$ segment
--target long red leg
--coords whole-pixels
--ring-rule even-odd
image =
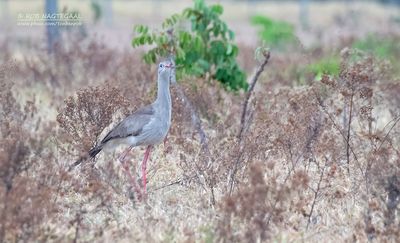
[[[164,154],[167,154],[168,152],[167,144],[168,140],[168,134],[167,134],[164,139],[163,141],[164,147]]]
[[[163,141],[164,147],[165,147],[168,140],[168,135],[166,135]]]
[[[141,196],[141,191],[136,181],[134,176],[131,174],[127,161],[125,160],[126,156],[131,150],[134,147],[132,146],[131,146],[125,150],[119,157],[119,161],[120,161],[123,168],[128,177],[131,182],[132,185],[138,196],[138,199],[140,199],[142,195]]]
[[[119,156],[119,160],[122,164],[123,163],[125,162],[125,158],[130,151],[132,150],[133,146],[129,146],[129,147],[125,149],[123,153]]]
[[[152,145],[149,145],[146,150],[145,153],[144,158],[142,162],[142,181],[144,192],[145,194],[146,192],[146,173],[147,161],[150,154],[151,146]]]

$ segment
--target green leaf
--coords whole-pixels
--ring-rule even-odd
[[[205,6],[204,1],[205,0],[195,0],[195,4],[194,8],[198,10],[204,9],[204,4]]]
[[[219,35],[220,31],[219,25],[215,25],[213,28],[213,33],[214,37],[217,37]]]
[[[141,33],[143,26],[141,25],[137,25],[135,26],[134,27],[134,31],[138,33]]]
[[[251,22],[252,24],[260,27],[259,34],[262,40],[266,42],[270,46],[281,49],[285,47],[290,44],[293,44],[296,38],[294,31],[294,27],[290,24],[286,22],[282,21],[277,21],[267,17],[258,15],[251,18]]]
[[[221,5],[217,4],[215,6],[214,4],[211,8],[212,11],[217,14],[220,15],[223,13],[223,7]]]
[[[194,46],[195,50],[199,51],[197,52],[202,52],[203,48],[204,50],[204,45],[202,40],[201,37],[197,36],[196,38],[195,36],[194,42]]]
[[[162,45],[168,42],[168,38],[164,35],[162,35],[158,37],[156,41],[156,42],[158,45]]]
[[[176,56],[178,59],[185,60],[185,52],[180,48],[179,47],[176,51]]]
[[[148,35],[147,37],[146,35],[146,43],[150,45],[151,43],[152,45],[153,41],[152,37]]]
[[[143,34],[147,34],[149,29],[147,26],[143,26],[142,34],[143,32]]]
[[[233,48],[231,44],[229,44],[228,43],[227,48],[226,54],[228,55],[232,54]]]
[[[204,0],[194,0],[194,6],[185,9],[179,14],[174,14],[163,21],[162,26],[160,30],[151,30],[146,26],[135,26],[135,32],[139,33],[132,41],[132,46],[137,47],[145,45],[155,45],[143,55],[144,61],[148,63],[155,63],[157,59],[169,56],[172,52],[175,57],[176,64],[182,68],[178,69],[176,74],[178,79],[182,78],[185,75],[191,75],[201,77],[208,73],[215,79],[222,83],[226,89],[235,91],[241,89],[247,89],[247,83],[245,74],[238,65],[235,59],[238,53],[238,46],[231,42],[234,38],[234,33],[220,17],[223,12],[223,7],[219,4],[208,6]],[[191,24],[189,28],[184,28],[176,23],[180,21]],[[173,35],[172,39],[169,37]]]
[[[156,56],[154,52],[152,53],[151,54],[151,62],[154,63],[156,62]]]
[[[136,41],[136,39],[133,39],[131,43],[132,47],[136,47],[137,46]]]
[[[199,59],[198,62],[197,61],[199,67],[202,68],[203,72],[205,72],[209,70],[210,69],[210,65],[208,61],[207,63],[207,61],[203,59]]]
[[[139,43],[140,45],[144,45],[146,41],[146,37],[144,36],[140,36],[139,39]]]
[[[229,39],[232,40],[233,40],[235,36],[233,31],[229,30],[228,29]]]

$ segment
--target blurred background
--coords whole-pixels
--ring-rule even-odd
[[[227,1],[206,1],[210,3],[221,3],[224,7],[224,13],[222,17],[237,35],[237,42],[253,46],[257,44],[260,40],[257,35],[257,26],[251,24],[251,17],[260,15],[276,20],[284,21],[294,26],[296,35],[304,46],[308,46],[321,44],[336,45],[337,41],[352,37],[361,37],[376,32],[385,35],[398,32],[400,17],[400,1],[396,0],[368,1],[312,1],[308,0],[292,1],[279,1],[243,0]],[[156,0],[152,1],[104,0],[78,1],[70,0],[66,1],[56,0],[41,1],[29,0],[0,0],[1,38],[17,38],[19,42],[10,42],[14,48],[28,40],[41,41],[45,44],[46,26],[39,23],[35,26],[27,26],[21,25],[18,17],[25,14],[35,14],[52,13],[56,11],[66,13],[77,13],[80,17],[80,26],[60,26],[56,31],[57,35],[69,35],[73,30],[75,35],[82,35],[100,38],[108,45],[118,48],[129,48],[134,24],[145,24],[155,28],[164,19],[174,13],[178,13],[193,3],[189,0],[181,1],[168,1]]]

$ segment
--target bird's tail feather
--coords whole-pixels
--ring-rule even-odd
[[[95,158],[96,155],[101,151],[103,146],[99,145],[100,146],[96,146],[90,150],[89,151],[86,155],[82,156],[70,166],[69,171],[70,171],[83,162],[91,158]]]
[[[90,157],[91,158],[95,158],[96,155],[102,150],[102,146],[100,145],[98,146],[97,146],[91,149],[88,153]]]

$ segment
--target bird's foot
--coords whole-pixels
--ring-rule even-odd
[[[143,199],[143,194],[141,189],[135,177],[130,171],[128,163],[126,163],[126,160],[124,160],[120,159],[121,165],[129,180],[131,184],[132,189],[135,191],[136,198],[140,201]]]
[[[135,179],[135,183],[132,183],[132,186],[135,193],[135,195],[138,201],[142,201],[144,197],[143,193],[140,186],[139,185]]]

